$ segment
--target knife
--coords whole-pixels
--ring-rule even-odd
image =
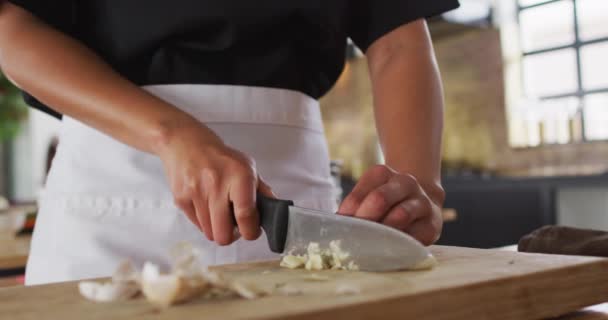
[[[314,242],[319,243],[321,248],[328,248],[330,241],[339,240],[341,249],[350,254],[350,259],[354,261],[362,271],[393,271],[411,268],[429,257],[430,253],[425,246],[407,234],[391,227],[386,226],[379,223],[352,217],[294,206],[293,201],[270,198],[258,193],[256,202],[262,228],[266,234],[270,248],[274,253],[304,253],[309,243]]]

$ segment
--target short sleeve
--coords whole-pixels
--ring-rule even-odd
[[[66,32],[70,30],[74,22],[74,4],[72,0],[55,0],[51,1],[45,0],[7,0],[11,3],[24,9],[31,13],[41,20],[56,28]]]
[[[416,20],[422,18],[428,18],[448,11],[459,7],[459,0],[352,0],[351,4],[349,36],[361,50],[366,51],[371,44],[379,38],[402,25]]]

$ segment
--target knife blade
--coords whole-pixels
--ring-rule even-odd
[[[415,266],[430,256],[428,249],[419,242],[407,234],[396,229],[372,221],[293,206],[293,201],[269,198],[258,193],[256,201],[262,227],[266,233],[271,251],[278,253],[303,253],[310,242],[316,242],[323,248],[328,247],[331,241],[340,240],[340,246],[359,267],[363,271],[393,271],[407,269]]]

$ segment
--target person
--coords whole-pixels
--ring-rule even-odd
[[[122,259],[130,258],[138,265],[149,259],[165,267],[171,262],[167,252],[176,243],[187,241],[200,251],[202,262],[208,265],[275,258],[260,228],[255,205],[256,192],[293,201],[297,205],[383,223],[407,233],[426,245],[436,242],[442,230],[441,209],[445,197],[440,181],[440,155],[443,104],[441,83],[425,18],[458,7],[457,0],[412,0],[254,1],[146,1],[4,0],[0,9],[0,67],[24,93],[28,104],[62,118],[60,141],[40,202],[40,210],[27,266],[26,285],[108,276]],[[332,87],[343,68],[348,37],[367,55],[373,89],[376,126],[386,162],[368,169],[338,208],[333,198],[328,153],[317,100]],[[237,221],[234,226],[231,206]]]

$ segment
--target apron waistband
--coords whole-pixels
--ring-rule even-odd
[[[170,102],[179,108],[205,123],[240,123],[289,126],[323,133],[323,126],[318,100],[297,91],[275,88],[223,85],[178,84],[179,85],[158,85],[142,86],[143,89],[166,101]]]

